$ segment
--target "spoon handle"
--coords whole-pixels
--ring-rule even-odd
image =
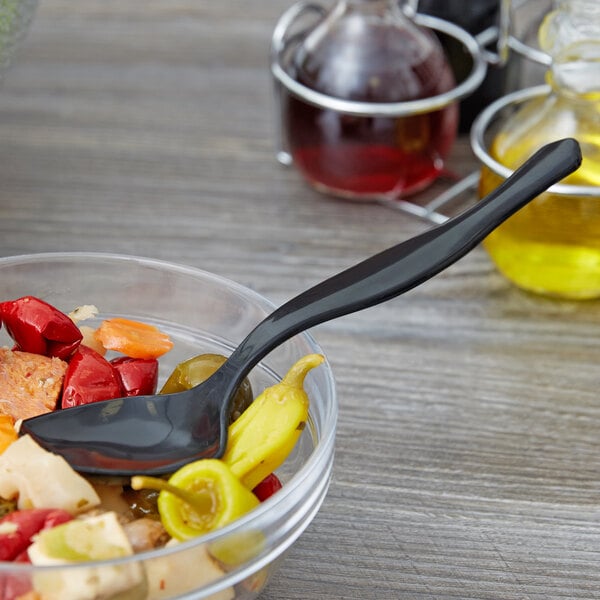
[[[231,356],[228,362],[232,370],[243,363],[244,376],[269,352],[294,335],[318,324],[381,303],[409,290],[432,277],[461,258],[511,215],[549,187],[576,169],[581,164],[581,151],[575,139],[567,138],[544,146],[518,169],[495,190],[475,205],[447,222],[379,253],[328,279],[295,297],[277,309],[251,332]]]

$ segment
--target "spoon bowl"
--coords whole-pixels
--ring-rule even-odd
[[[543,147],[498,188],[474,206],[443,224],[381,252],[305,291],[277,309],[257,325],[233,352],[221,368],[205,382],[185,392],[105,401],[50,413],[24,421],[20,432],[29,434],[47,449],[63,455],[74,468],[85,473],[112,475],[128,475],[142,473],[165,474],[195,459],[221,456],[226,446],[230,401],[244,377],[269,353],[291,337],[318,324],[386,301],[419,285],[458,260],[486,237],[491,231],[528,202],[577,168],[581,162],[581,153],[576,140],[564,139]]]

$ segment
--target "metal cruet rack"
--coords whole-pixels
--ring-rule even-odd
[[[275,106],[280,108],[283,88],[305,101],[316,106],[355,116],[374,116],[399,117],[436,111],[475,92],[485,79],[489,66],[502,67],[506,65],[512,52],[529,61],[547,67],[553,62],[549,55],[523,41],[512,33],[512,15],[515,9],[527,4],[530,0],[499,0],[498,23],[473,36],[461,27],[444,19],[418,12],[418,0],[406,0],[403,5],[404,12],[417,24],[453,38],[462,44],[472,61],[470,73],[455,87],[446,93],[413,101],[393,103],[374,103],[346,100],[325,95],[303,85],[291,77],[286,70],[286,62],[293,48],[327,11],[322,5],[302,0],[289,8],[280,18],[275,27],[271,42],[270,64],[274,85]],[[443,223],[453,216],[448,211],[458,198],[476,189],[481,175],[478,169],[464,177],[428,202],[420,203],[409,198],[390,199],[374,197],[373,201],[394,210],[420,218],[435,224]],[[549,86],[541,85],[532,88],[521,89],[503,96],[485,108],[475,119],[470,131],[470,141],[473,152],[483,165],[510,172],[492,159],[485,149],[485,133],[497,114],[508,105],[520,103],[536,95],[549,93]],[[276,119],[276,158],[282,165],[289,166],[294,161],[287,148],[280,119]],[[568,186],[569,191],[589,195],[597,194],[597,189],[584,186]],[[551,190],[561,192],[561,185],[556,185]]]

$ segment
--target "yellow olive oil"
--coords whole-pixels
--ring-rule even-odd
[[[545,143],[565,137],[576,138],[580,144],[583,157],[582,166],[561,183],[588,187],[589,195],[570,193],[544,193],[508,220],[485,240],[485,246],[501,272],[516,284],[526,289],[551,295],[576,299],[600,297],[600,14],[596,0],[573,0],[569,3],[561,3],[544,18],[538,32],[539,46],[553,58],[545,77],[551,91],[545,96],[537,96],[525,103],[511,116],[506,119],[490,145],[489,152],[498,162],[511,169],[516,168]],[[484,168],[480,185],[481,194],[487,193],[500,182],[497,175]]]
[[[589,99],[585,100],[585,110],[579,110],[580,99],[552,95],[531,101],[495,137],[489,149],[490,155],[506,167],[513,169],[517,167],[546,142],[563,137],[574,137],[580,142],[584,158],[580,168],[561,183],[598,187],[598,195],[590,197],[564,194],[544,193],[518,212],[490,235],[484,242],[484,246],[500,271],[518,286],[531,291],[568,298],[579,299],[600,297],[600,111],[589,111]],[[487,194],[502,182],[502,178],[484,166],[481,176],[479,196]]]

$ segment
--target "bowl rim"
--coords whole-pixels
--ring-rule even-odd
[[[323,410],[323,423],[320,429],[321,437],[315,440],[315,446],[306,461],[281,490],[248,513],[222,528],[204,535],[181,542],[171,547],[163,547],[113,559],[56,565],[37,565],[0,561],[0,573],[30,574],[36,572],[50,572],[55,570],[128,565],[184,552],[192,548],[205,545],[245,529],[249,523],[256,521],[267,526],[270,520],[268,514],[287,501],[293,508],[304,502],[303,484],[314,475],[313,469],[319,468],[323,476],[331,469],[337,424],[338,408],[335,381],[328,358],[323,362],[325,386],[323,396],[329,399]],[[83,259],[87,261],[115,261],[130,262],[197,277],[206,278],[240,292],[254,301],[267,312],[277,307],[272,301],[255,291],[233,280],[200,268],[160,259],[131,254],[100,252],[69,252],[46,252],[22,254],[0,257],[0,271],[4,266],[49,261]],[[256,561],[260,563],[252,573],[274,558],[269,550],[270,560],[261,559],[261,554],[239,565],[219,578],[208,583],[195,591],[214,585],[219,587],[242,567],[245,572],[248,566]],[[307,331],[297,335],[306,340],[315,352],[322,352],[321,347]],[[276,549],[282,545],[283,540],[278,542]],[[300,501],[296,497],[301,490]]]

